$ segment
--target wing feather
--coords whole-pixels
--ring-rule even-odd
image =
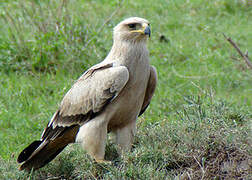
[[[147,87],[145,94],[145,96],[143,104],[140,112],[139,115],[140,117],[143,114],[149,105],[153,95],[156,88],[157,82],[157,72],[154,66],[151,66],[150,69],[150,75]]]
[[[54,139],[62,135],[66,129],[72,126],[79,125],[79,126],[97,116],[112,100],[116,98],[128,81],[129,77],[129,72],[125,66],[118,66],[114,67],[112,63],[108,64],[99,64],[91,68],[80,77],[68,92],[67,92],[62,101],[58,111],[54,115],[42,134],[41,140],[50,139]]]

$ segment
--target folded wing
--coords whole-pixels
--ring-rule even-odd
[[[70,143],[74,142],[80,126],[86,122],[92,120],[95,116],[99,115],[107,105],[117,97],[128,81],[129,77],[129,72],[125,66],[118,66],[114,67],[112,63],[107,64],[99,64],[91,68],[81,76],[64,97],[58,110],[54,115],[42,134],[40,141],[35,141],[21,152],[18,158],[18,162],[23,163],[19,169],[36,169],[41,167],[48,163],[55,157]]]
[[[146,89],[144,101],[140,112],[139,115],[140,117],[143,114],[149,105],[153,95],[154,95],[154,92],[156,88],[157,82],[157,72],[154,66],[151,66],[150,69],[150,75],[147,87]]]

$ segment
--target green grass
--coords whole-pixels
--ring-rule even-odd
[[[252,168],[251,159],[252,84],[252,73],[237,53],[223,37],[223,32],[234,40],[244,52],[248,49],[249,57],[252,51],[251,8],[248,3],[238,0],[215,0],[209,1],[199,0],[185,1],[187,0],[130,1],[83,1],[79,0],[71,1],[26,1],[6,1],[0,4],[0,23],[5,25],[0,27],[0,173],[0,179],[42,179],[55,177],[69,179],[85,177],[92,179],[98,178],[113,179],[172,179],[177,178],[202,179],[230,179],[238,177],[246,179],[250,179]],[[157,89],[152,102],[146,113],[138,121],[138,131],[132,151],[123,159],[118,159],[116,152],[116,146],[110,141],[106,154],[107,158],[113,161],[113,165],[102,165],[94,164],[78,145],[72,145],[67,148],[52,162],[40,170],[30,174],[18,171],[16,160],[18,153],[32,141],[39,138],[42,131],[48,121],[57,108],[61,99],[74,82],[87,68],[103,59],[109,51],[112,44],[112,28],[123,19],[132,16],[138,16],[146,18],[151,22],[152,36],[148,45],[150,51],[151,63],[157,67],[159,79]],[[117,11],[115,15],[110,17],[113,11]]]

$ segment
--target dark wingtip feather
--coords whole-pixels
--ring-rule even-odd
[[[142,109],[141,110],[138,116],[139,117],[143,114],[148,107],[150,103],[149,103]]]
[[[20,171],[25,170],[29,172],[29,171],[38,169],[44,166],[55,158],[67,145],[63,146],[65,147],[60,148],[55,151],[51,152],[46,149],[42,150],[41,154],[37,154],[33,157],[21,165],[19,168]],[[48,154],[48,156],[45,155]],[[44,157],[44,159],[41,158]]]
[[[18,163],[21,163],[27,160],[31,155],[39,146],[42,142],[43,141],[35,141],[33,142],[20,153],[17,160]]]
[[[63,128],[63,129],[56,128],[51,130],[56,130],[51,135],[55,134],[59,134],[55,139],[40,141],[35,141],[32,143],[26,148],[21,152],[17,160],[20,163],[24,162],[23,163],[19,168],[19,170],[24,170],[31,171],[32,169],[35,170],[42,167],[48,163],[56,157],[69,143],[73,143],[75,140],[76,134],[78,133],[80,125],[74,125],[72,126]]]

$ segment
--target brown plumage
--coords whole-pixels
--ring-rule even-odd
[[[114,41],[111,50],[105,60],[89,69],[81,76],[64,97],[58,110],[54,115],[42,134],[40,141],[35,141],[22,151],[18,157],[18,163],[22,163],[19,170],[27,169],[25,170],[37,169],[43,166],[49,162],[54,158],[70,143],[78,142],[97,162],[105,162],[104,158],[106,138],[108,132],[113,132],[116,136],[116,142],[118,145],[119,154],[130,149],[133,137],[136,130],[136,120],[146,109],[150,102],[156,87],[157,75],[155,68],[149,65],[149,54],[146,46],[146,42],[150,33],[149,21],[136,17],[125,19],[114,28],[113,39]]]

